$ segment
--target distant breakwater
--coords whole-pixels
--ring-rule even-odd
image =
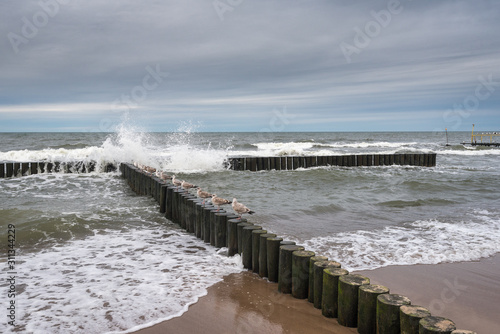
[[[281,170],[294,170],[300,168],[307,168],[333,166],[355,167],[366,166],[389,166],[393,165],[410,166],[432,167],[436,166],[436,153],[415,153],[411,154],[373,154],[351,155],[325,156],[285,156],[263,157],[229,157],[223,162],[224,167],[231,170],[242,171]],[[98,165],[96,161],[54,162],[41,161],[43,162],[0,162],[0,178],[6,178],[48,173],[87,173],[96,171]],[[118,170],[117,164],[111,162],[100,165],[100,172],[110,172]]]
[[[158,202],[160,211],[166,218],[211,246],[227,249],[227,256],[241,255],[243,266],[257,275],[277,284],[278,291],[284,295],[289,294],[296,299],[307,299],[313,307],[320,309],[323,316],[336,319],[340,325],[357,329],[360,334],[385,333],[391,334],[410,333],[435,334],[439,333],[458,334],[477,334],[473,331],[457,330],[452,320],[433,315],[423,307],[412,305],[410,299],[402,295],[390,293],[389,287],[370,284],[370,279],[361,275],[352,274],[339,263],[317,254],[267,231],[264,226],[258,226],[244,219],[239,219],[236,214],[220,209],[185,190],[163,180],[141,168],[128,164],[120,164],[120,171],[122,176],[136,194],[152,196]]]
[[[73,162],[0,162],[0,178],[6,178],[23,176],[47,173],[88,173],[96,171],[97,162],[93,161],[88,162],[78,161]],[[112,163],[111,162],[101,166],[103,172],[110,172],[118,170],[116,164]]]
[[[348,155],[326,156],[285,156],[263,157],[230,157],[225,161],[226,167],[232,170],[247,171],[276,170],[294,170],[300,168],[308,168],[328,166],[343,166],[347,167],[366,166],[379,166],[402,165],[428,167],[432,167],[436,166],[436,153],[408,153],[406,154],[370,154]]]

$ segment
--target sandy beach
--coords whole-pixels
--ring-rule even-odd
[[[137,332],[141,334],[176,333],[180,334],[199,333],[357,333],[356,329],[338,326],[337,320],[323,317],[320,310],[316,309],[306,300],[298,300],[289,295],[284,295],[277,292],[277,284],[269,282],[250,272],[226,276],[224,280],[209,288],[207,295],[201,298],[181,316]],[[354,272],[368,276],[373,284],[382,284],[390,288],[391,292],[408,296],[414,305],[419,305],[429,308],[433,315],[446,317],[454,321],[459,329],[474,330],[482,334],[496,334],[500,328],[500,321],[498,317],[500,294],[500,254],[478,262],[450,263],[435,265],[391,266],[374,270]]]
[[[290,295],[277,293],[277,283],[272,283],[247,270],[246,272],[226,276],[224,280],[210,287],[207,295],[199,299],[197,303],[191,305],[188,311],[181,316],[136,332],[140,334],[147,334],[174,333],[178,334],[209,333],[231,334],[238,333],[254,334],[271,333],[327,333],[348,334],[357,333],[356,329],[343,327],[338,324],[336,319],[330,319],[322,316],[321,310],[315,308],[306,300],[295,299]]]
[[[413,304],[428,308],[433,315],[445,317],[455,322],[457,328],[473,330],[480,334],[498,334],[500,330],[500,321],[499,317],[500,307],[500,254],[498,253],[492,257],[475,262],[449,263],[434,265],[392,266],[381,268],[374,270],[357,272],[370,278],[372,283],[385,285],[390,288],[390,292],[404,295],[410,298]]]

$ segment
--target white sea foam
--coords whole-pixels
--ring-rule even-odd
[[[263,156],[271,156],[294,155],[303,155],[314,146],[314,142],[264,142],[254,144],[259,149],[255,154]]]
[[[136,129],[122,126],[117,133],[109,137],[99,146],[90,146],[75,149],[65,148],[47,148],[39,150],[17,150],[5,152],[0,152],[0,161],[33,162],[70,162],[81,161],[86,163],[91,162],[97,162],[97,171],[101,171],[104,166],[109,163],[116,164],[122,162],[130,163],[135,162],[172,172],[183,172],[187,173],[223,170],[224,166],[224,161],[227,157],[227,150],[222,148],[203,147],[189,144],[190,133],[175,133],[169,136],[168,141],[155,144],[150,143],[150,134],[140,132]]]
[[[500,149],[496,148],[491,148],[493,147],[487,148],[469,147],[465,147],[465,149],[461,150],[445,150],[439,151],[439,153],[437,154],[448,155],[469,156],[491,156],[500,155]]]
[[[207,287],[222,279],[224,275],[241,271],[243,267],[239,256],[229,258],[218,254],[215,248],[208,246],[192,236],[178,230],[167,231],[159,226],[157,230],[139,228],[119,232],[115,230],[97,231],[95,236],[75,241],[37,253],[18,255],[17,276],[18,292],[16,296],[17,312],[17,322],[25,327],[23,331],[29,333],[78,333],[129,332],[179,315],[186,311],[188,306],[205,294]],[[5,301],[1,304],[6,307]]]
[[[381,229],[365,231],[344,232],[329,236],[315,238],[301,242],[306,248],[340,262],[349,270],[366,270],[391,265],[435,264],[445,262],[474,261],[484,257],[488,257],[500,251],[500,221],[497,215],[481,210],[471,214],[475,218],[457,222],[445,222],[437,220],[418,221],[398,226],[388,226]]]
[[[416,142],[364,142],[348,143],[336,142],[338,143],[320,144],[320,145],[328,147],[337,148],[402,148],[409,147],[419,144]]]

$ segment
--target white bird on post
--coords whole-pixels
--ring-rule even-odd
[[[233,198],[232,205],[233,210],[239,215],[239,219],[241,220],[242,214],[249,213],[247,214],[251,214],[255,213],[255,212],[251,210],[243,204],[238,202],[236,198]]]
[[[216,194],[212,194],[212,203],[218,207],[217,212],[220,210],[220,205],[224,205],[229,204],[232,202],[223,198],[217,197],[217,195]]]

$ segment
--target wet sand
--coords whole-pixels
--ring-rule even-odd
[[[242,333],[246,334],[283,333],[324,333],[347,334],[357,333],[356,329],[343,327],[338,324],[336,319],[330,319],[322,316],[321,310],[315,308],[306,300],[295,299],[290,294],[280,294],[277,290],[277,283],[272,283],[251,272],[227,275],[223,281],[216,284],[208,289],[208,294],[189,307],[188,311],[181,316],[136,332],[140,334],[156,334],[173,333],[178,334],[211,333],[229,334]]]
[[[477,262],[447,263],[435,265],[393,266],[373,270],[357,272],[370,278],[372,284],[381,284],[390,288],[390,292],[404,295],[411,299],[412,304],[426,307],[436,316],[441,316],[454,321],[458,329],[464,329],[473,330],[480,334],[500,334],[500,252],[494,256]]]
[[[311,303],[278,293],[276,283],[271,283],[250,272],[244,272],[239,274],[233,274],[208,289],[208,295],[201,298],[181,316],[136,332],[142,334],[174,333],[178,334],[209,333],[357,333],[357,329],[341,327],[336,320],[322,317],[321,310],[315,309]],[[390,288],[391,292],[404,295],[412,299],[412,304],[426,307],[431,310],[433,315],[442,316],[450,319],[456,323],[457,328],[473,330],[481,334],[498,334],[500,330],[500,253],[495,256],[478,262],[450,263],[435,265],[392,266],[374,270],[352,272],[365,275],[371,279],[371,283],[384,285]]]

